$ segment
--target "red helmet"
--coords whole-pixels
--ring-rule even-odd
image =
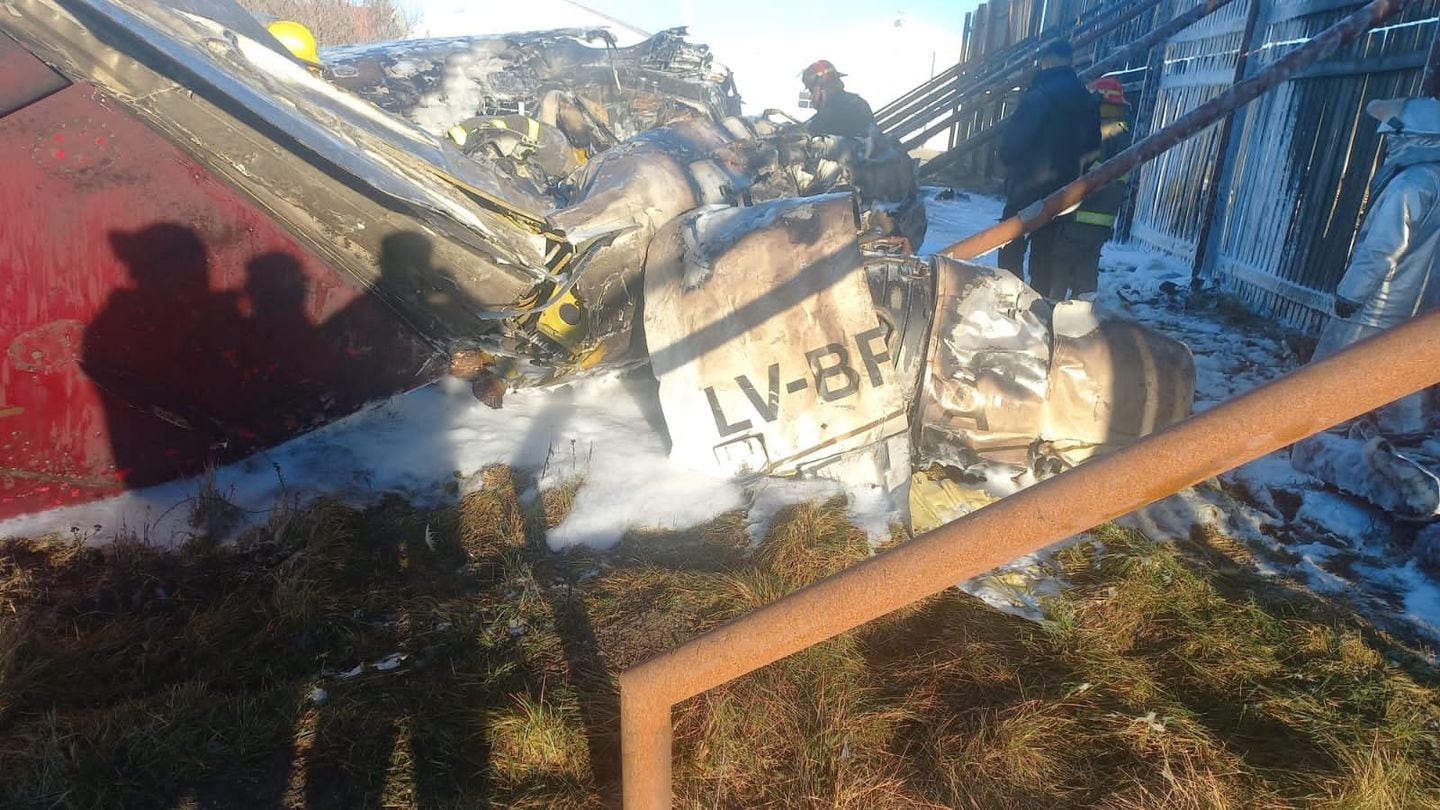
[[[1117,78],[1113,76],[1103,76],[1092,83],[1089,88],[1100,95],[1103,103],[1119,105],[1128,105],[1129,103],[1125,96],[1123,83]]]
[[[821,59],[811,64],[801,74],[802,81],[806,87],[811,87],[832,81],[846,75],[838,71],[830,61]]]

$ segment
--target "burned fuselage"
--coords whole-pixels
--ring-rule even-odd
[[[458,122],[473,116],[524,115],[561,128],[575,146],[595,153],[653,127],[690,113],[717,121],[740,113],[740,102],[729,70],[714,61],[707,46],[686,42],[683,29],[665,30],[636,45],[617,49],[604,29],[566,29],[501,35],[415,40],[326,49],[325,78],[438,136]]]
[[[331,54],[330,81],[314,76],[254,29],[226,27],[239,13],[228,0],[189,0],[183,9],[157,0],[17,0],[20,13],[0,17],[2,57],[42,66],[65,91],[38,84],[22,109],[0,116],[0,133],[31,157],[24,176],[73,210],[65,240],[48,239],[29,201],[15,202],[6,223],[27,294],[3,339],[28,351],[3,355],[0,401],[24,404],[26,442],[0,454],[10,513],[44,504],[52,479],[72,483],[75,500],[108,495],[119,483],[154,483],[237,458],[442,372],[444,355],[496,405],[507,387],[550,384],[591,369],[651,365],[677,451],[693,464],[731,473],[862,475],[890,484],[908,472],[913,448],[950,466],[986,459],[988,434],[1007,419],[1006,443],[1107,446],[1135,434],[1087,423],[1139,406],[1145,431],[1175,417],[1189,400],[1184,380],[1153,377],[1145,358],[1182,358],[1184,349],[1131,329],[1138,351],[1106,354],[1141,383],[1117,388],[1087,352],[1110,338],[1035,306],[1030,375],[1085,411],[1026,421],[1009,418],[1060,399],[1029,384],[1030,398],[994,399],[995,346],[965,345],[951,315],[984,299],[983,270],[957,286],[954,266],[911,256],[924,233],[924,215],[910,159],[881,138],[812,138],[798,124],[737,117],[733,85],[702,50],[670,32],[629,49],[585,46],[575,33],[395,45]],[[505,112],[560,131],[575,158],[520,172],[529,123],[484,127],[473,118]],[[210,306],[180,338],[155,338],[152,313],[196,298]],[[154,352],[174,346],[217,363],[211,377],[177,373]],[[91,424],[163,440],[128,459]],[[443,133],[464,122],[497,149],[462,151]],[[84,339],[79,363],[63,352],[91,320],[103,325],[104,339]],[[61,244],[85,245],[84,261],[64,260]],[[332,82],[349,85],[409,119],[397,117]],[[116,233],[162,241],[140,251]],[[950,452],[930,452],[936,424]],[[144,292],[146,307],[122,306]]]

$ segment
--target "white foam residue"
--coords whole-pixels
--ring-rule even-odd
[[[1018,470],[1014,467],[997,462],[987,462],[982,465],[985,477],[982,487],[988,496],[998,499],[1011,495],[1038,482],[1032,470],[1028,468]]]
[[[760,478],[753,484],[750,492],[751,502],[746,518],[746,527],[752,546],[758,545],[765,538],[778,513],[785,507],[796,503],[828,500],[843,493],[845,488],[840,482],[821,478]]]
[[[903,522],[904,518],[889,492],[883,486],[873,485],[851,487],[848,492],[849,502],[847,517],[853,525],[865,531],[873,543],[883,542],[891,537],[891,525],[897,522]]]
[[[965,592],[980,599],[1000,611],[1033,621],[1043,621],[1046,617],[1046,603],[1059,595],[1067,583],[1062,579],[1054,562],[1055,554],[1062,549],[1079,542],[1091,539],[1090,535],[1082,533],[1063,540],[1032,554],[1018,558],[989,572],[960,583],[958,587]]]
[[[846,516],[851,524],[865,531],[873,544],[881,543],[891,538],[891,527],[897,522],[903,524],[905,519],[893,496],[882,485],[864,484],[848,486],[842,482],[828,478],[761,478],[752,483],[749,494],[751,499],[746,517],[747,534],[753,548],[764,540],[778,513],[785,507],[799,503],[822,502],[841,495],[847,498]]]
[[[329,493],[363,505],[390,491],[421,505],[438,505],[453,497],[456,481],[467,487],[487,465],[504,464],[533,471],[550,484],[572,477],[584,479],[570,515],[549,534],[553,548],[580,543],[601,547],[613,544],[630,528],[688,528],[745,504],[738,485],[683,469],[671,462],[652,382],[608,376],[589,379],[561,389],[519,391],[508,396],[504,409],[490,410],[475,400],[465,382],[451,378],[408,393],[248,459],[215,471],[216,490],[257,521],[285,497],[304,499]],[[166,546],[190,536],[189,508],[201,485],[196,479],[131,492],[106,500],[0,522],[0,536],[32,536],[76,527],[102,541],[127,530]]]
[[[990,227],[999,222],[1003,207],[1003,201],[996,197],[981,194],[957,192],[956,198],[951,200],[936,200],[936,195],[942,190],[934,188],[925,188],[928,225],[925,239],[919,251],[921,255],[929,255]],[[996,252],[992,251],[975,260],[983,263],[995,263]]]
[[[1058,336],[1073,338],[1081,338],[1100,328],[1100,321],[1089,302],[1072,300],[1061,302],[1054,307],[1052,318],[1052,330]]]

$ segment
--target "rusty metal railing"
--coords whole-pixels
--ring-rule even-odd
[[[1440,383],[1440,312],[1432,312],[1274,381],[1129,446],[1015,494],[765,606],[627,670],[619,675],[623,801],[627,808],[664,808],[671,804],[672,708],[678,703],[1017,558],[1139,508],[1409,394]],[[1247,103],[1269,87],[1258,74],[1045,200],[1038,214],[1009,220],[948,248],[947,254],[963,258],[979,255],[1042,224],[1112,178],[1122,160],[1142,163],[1196,131],[1198,119]],[[1287,76],[1336,49],[1404,7],[1411,0],[1374,0],[1271,67]],[[1187,123],[1188,134],[1175,135]]]
[[[1028,488],[719,627],[620,674],[623,799],[629,809],[669,807],[671,797],[671,710],[676,704],[993,568],[1126,513],[1440,381],[1440,311],[1424,316],[1283,377],[1120,450]]]

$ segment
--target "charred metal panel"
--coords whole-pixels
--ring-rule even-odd
[[[1001,269],[942,258],[936,260],[936,318],[931,330],[928,368],[924,371],[921,407],[917,417],[917,444],[923,459],[964,469],[980,459],[1025,467],[1044,424],[1044,411],[1048,388],[1048,367],[1051,354],[1047,306],[1037,293],[1013,275]]]
[[[1072,466],[1098,453],[1115,449],[1188,416],[1193,402],[1194,366],[1188,347],[1138,323],[1098,315],[1087,302],[1067,301],[1052,308],[1018,278],[1003,269],[937,257],[935,274],[937,303],[916,421],[916,444],[921,460],[961,468],[993,462],[1041,471],[1047,457]]]
[[[0,119],[0,213],[0,470],[0,518],[84,500],[197,472],[207,463],[229,461],[353,410],[365,402],[430,378],[429,348],[359,284],[314,255],[255,204],[181,150],[121,110],[121,104],[87,85],[76,84]]]
[[[1134,321],[1097,317],[1089,302],[1067,301],[1056,305],[1052,317],[1052,350],[1048,377],[1049,389],[1040,437],[1051,444],[1052,450],[1074,464],[1101,450],[1118,448],[1189,416],[1194,403],[1194,359],[1186,346]]]
[[[905,384],[897,378],[886,327],[879,322],[855,236],[856,218],[850,195],[829,195],[801,200],[778,200],[750,207],[695,212],[676,220],[656,235],[645,275],[645,332],[676,459],[724,474],[753,473],[791,474],[849,451],[872,446],[907,432]]]
[[[567,103],[578,99],[574,121],[556,120],[575,144],[605,147],[690,111],[717,120],[740,113],[739,99],[727,68],[714,63],[707,46],[685,42],[683,29],[666,30],[636,45],[620,48],[607,44],[604,30],[563,29],[555,31],[366,44],[325,50],[326,76],[335,83],[437,135],[469,117],[517,113],[552,117],[541,111],[552,91],[561,94]]]
[[[551,215],[554,223],[580,239],[591,233],[618,233],[614,240],[596,250],[576,285],[576,293],[592,314],[592,338],[609,361],[644,359],[628,350],[642,295],[641,273],[655,232],[675,218],[697,206],[738,203],[750,180],[744,172],[732,168],[727,160],[733,140],[728,132],[705,120],[689,120],[652,129],[597,157],[583,168],[578,177],[578,199],[574,204]]]

